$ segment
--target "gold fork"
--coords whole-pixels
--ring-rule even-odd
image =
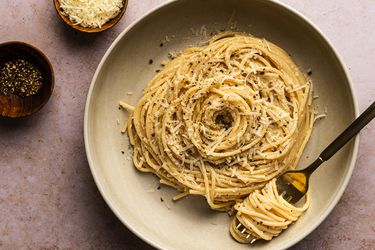
[[[308,191],[309,183],[309,177],[322,163],[328,160],[364,127],[375,117],[375,101],[343,132],[323,151],[315,161],[306,168],[301,170],[295,170],[287,171],[276,179],[277,192],[288,202],[295,205],[306,193]],[[236,230],[244,236],[248,243],[253,243],[258,239],[251,232],[236,219]]]

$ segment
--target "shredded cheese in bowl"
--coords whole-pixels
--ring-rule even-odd
[[[63,15],[67,16],[74,25],[79,25],[83,27],[100,28],[109,21],[117,16],[121,11],[124,6],[123,0],[59,0],[61,8]]]

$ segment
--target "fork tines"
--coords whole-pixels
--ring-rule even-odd
[[[253,243],[255,242],[257,238],[247,230],[248,229],[237,220],[237,223],[236,228],[238,231],[239,232],[244,235],[246,234],[245,239],[246,237],[246,241],[247,239],[251,245]]]

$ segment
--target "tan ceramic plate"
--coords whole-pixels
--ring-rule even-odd
[[[353,120],[358,112],[348,74],[334,49],[315,26],[295,11],[278,2],[259,0],[180,0],[167,3],[151,11],[129,27],[117,38],[105,55],[100,64],[93,79],[86,104],[84,130],[86,150],[92,173],[99,189],[107,203],[122,222],[137,235],[155,247],[165,249],[249,249],[249,246],[236,243],[229,235],[228,230],[230,219],[228,215],[211,211],[202,198],[192,197],[173,203],[169,199],[176,192],[166,187],[156,191],[158,184],[154,176],[137,172],[130,161],[129,143],[126,136],[120,134],[121,127],[126,118],[125,112],[118,110],[119,99],[135,104],[141,95],[142,90],[170,51],[178,51],[188,46],[196,45],[206,40],[204,33],[222,29],[232,28],[268,39],[288,51],[304,72],[311,68],[315,92],[319,97],[315,103],[321,113],[327,106],[328,114],[327,118],[317,123],[299,166],[304,166],[312,161],[329,142]],[[358,145],[358,138],[344,148],[312,176],[311,189],[312,205],[303,217],[277,238],[268,243],[257,242],[251,249],[280,249],[290,247],[306,236],[324,220],[339,200],[349,180],[354,166]],[[150,59],[154,61],[153,65],[148,64]],[[161,203],[161,196],[166,202]],[[126,92],[134,92],[131,96]]]

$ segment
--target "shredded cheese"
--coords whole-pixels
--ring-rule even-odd
[[[75,25],[79,25],[83,27],[100,28],[107,22],[115,17],[120,13],[122,8],[124,7],[123,0],[59,0],[61,9],[63,14],[69,18]]]

